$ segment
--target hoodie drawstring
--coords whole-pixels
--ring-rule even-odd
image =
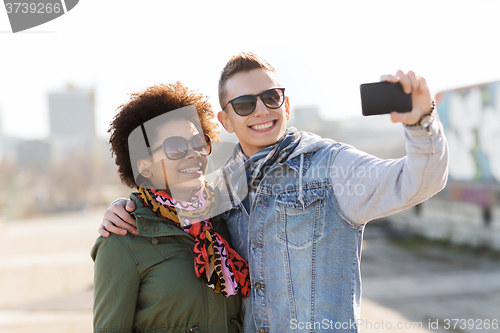
[[[303,198],[304,198],[302,181],[303,175],[303,168],[304,156],[302,153],[300,156],[299,179],[299,194],[298,199],[301,203],[304,210],[305,210],[305,204]]]

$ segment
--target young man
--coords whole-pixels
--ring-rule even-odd
[[[446,183],[448,162],[447,147],[442,128],[433,111],[433,103],[425,80],[411,72],[383,76],[380,80],[401,83],[405,92],[412,93],[413,111],[403,114],[391,113],[391,121],[405,123],[405,132],[407,156],[397,160],[382,160],[357,150],[351,146],[285,127],[290,111],[290,103],[278,81],[272,66],[252,53],[242,53],[233,57],[223,69],[219,83],[219,99],[222,110],[217,116],[226,130],[237,135],[239,142],[225,166],[221,169],[215,183],[220,191],[221,205],[228,210],[223,214],[232,236],[233,246],[249,264],[252,289],[250,297],[244,300],[245,332],[272,332],[327,331],[358,332],[359,309],[361,297],[360,261],[364,225],[370,220],[395,213],[421,202],[442,189]],[[103,227],[113,232],[125,232],[121,227],[131,230],[122,220],[129,221],[124,208],[126,202],[120,201],[108,209],[99,233],[107,235]],[[241,199],[241,177],[246,177],[249,194]]]

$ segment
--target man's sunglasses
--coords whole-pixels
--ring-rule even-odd
[[[235,112],[240,116],[247,116],[254,112],[256,108],[258,96],[267,108],[272,109],[278,109],[283,105],[285,98],[284,92],[286,88],[274,88],[265,91],[259,94],[253,95],[243,95],[235,98],[231,100],[224,106],[223,111],[227,106],[227,105],[231,104]]]
[[[185,139],[184,137],[176,136],[170,137],[164,140],[161,146],[158,147],[151,151],[151,155],[162,147],[167,157],[171,160],[178,160],[186,156],[189,150],[189,144],[196,151],[201,155],[206,156],[211,153],[211,141],[208,135],[204,134],[204,136],[197,134],[190,140]]]

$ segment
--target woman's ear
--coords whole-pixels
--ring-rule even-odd
[[[234,132],[234,130],[227,114],[225,111],[219,111],[217,115],[219,121],[229,134]]]
[[[151,163],[149,160],[143,159],[141,159],[137,161],[137,167],[139,172],[142,176],[146,178],[150,178],[152,175],[152,173],[150,169]]]

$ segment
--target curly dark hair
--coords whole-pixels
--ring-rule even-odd
[[[209,136],[212,141],[219,141],[219,133],[218,126],[213,120],[215,116],[207,97],[201,94],[191,90],[179,82],[172,84],[161,84],[149,87],[142,91],[130,94],[131,96],[129,101],[119,106],[116,114],[108,129],[110,136],[109,142],[111,146],[110,150],[115,159],[121,181],[126,185],[132,188],[138,187],[137,181],[134,177],[134,171],[137,167],[131,163],[129,149],[128,139],[133,130],[150,120],[167,112],[191,105],[195,106],[203,132]],[[190,118],[187,114],[186,119]]]

